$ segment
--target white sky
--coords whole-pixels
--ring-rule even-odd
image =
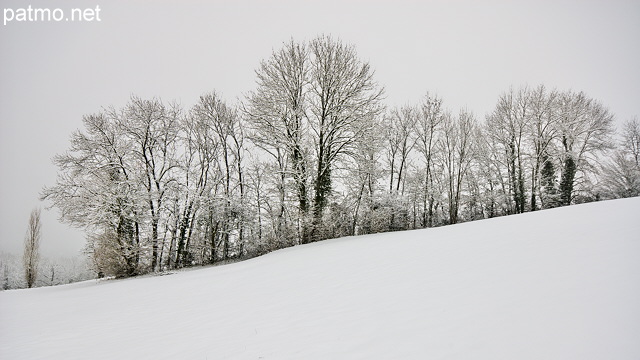
[[[385,85],[388,106],[415,102],[428,91],[440,95],[447,106],[456,112],[461,107],[472,109],[480,120],[491,110],[500,94],[511,86],[544,84],[550,88],[579,90],[604,103],[616,116],[619,124],[640,114],[640,2],[634,1],[379,1],[118,1],[108,0],[80,1],[2,1],[2,8],[18,9],[25,6],[68,9],[100,6],[100,22],[87,23],[51,22],[12,22],[0,27],[0,251],[20,253],[30,210],[45,205],[38,200],[41,187],[55,183],[57,169],[51,164],[51,156],[66,151],[71,132],[82,127],[81,116],[111,105],[122,107],[131,94],[179,101],[189,108],[203,92],[216,90],[231,102],[253,88],[256,67],[287,39],[308,40],[320,34],[330,34],[356,46],[359,56],[374,66],[378,83]],[[57,222],[57,210],[43,211],[43,253],[48,256],[75,254],[84,244],[83,233]]]

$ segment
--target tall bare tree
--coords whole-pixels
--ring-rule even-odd
[[[206,257],[208,262],[215,262],[216,252],[216,242],[221,228],[214,218],[214,207],[210,200],[215,194],[216,185],[224,183],[220,162],[223,145],[217,132],[216,122],[226,115],[226,107],[217,94],[211,93],[200,96],[200,100],[183,119],[182,124],[184,130],[181,141],[184,146],[180,167],[182,171],[181,188],[176,193],[177,198],[181,198],[181,202],[175,204],[177,209],[172,238],[169,249],[168,266],[172,267],[172,262],[178,267],[188,264],[191,257],[191,240],[199,211],[204,211],[206,240],[208,253]]]
[[[503,161],[508,173],[509,192],[513,200],[515,213],[521,213],[525,211],[525,205],[526,199],[524,159],[527,155],[526,150],[525,138],[528,125],[529,99],[527,95],[528,88],[522,88],[518,91],[511,89],[501,95],[495,110],[487,119],[487,125],[489,128],[489,134],[494,137],[496,144],[500,146],[503,156]]]
[[[308,170],[307,170],[309,138],[306,114],[308,105],[307,101],[309,81],[309,55],[306,45],[291,40],[267,60],[261,62],[260,68],[256,71],[257,77],[257,89],[250,93],[246,111],[251,128],[250,139],[274,158],[280,169],[280,182],[278,186],[280,193],[280,208],[277,227],[279,233],[284,231],[285,216],[286,180],[293,177],[298,205],[298,220],[300,227],[299,241],[307,242],[308,232],[306,222],[309,209],[308,186]]]
[[[636,166],[640,167],[640,123],[636,117],[624,124],[622,131],[622,142],[621,147],[624,152],[631,156],[636,165]]]
[[[568,90],[560,95],[557,102],[558,119],[557,123],[562,152],[562,171],[560,183],[560,196],[562,205],[570,205],[574,198],[574,189],[577,181],[576,174],[582,174],[583,180],[587,173],[594,168],[598,161],[598,156],[603,152],[612,148],[613,144],[610,137],[613,133],[613,115],[599,102],[589,97],[583,92],[576,93]]]
[[[470,168],[474,155],[475,147],[474,140],[474,136],[476,132],[476,121],[473,113],[466,110],[461,110],[459,116],[455,118],[449,115],[445,116],[444,129],[444,133],[441,143],[442,160],[445,170],[445,182],[447,183],[449,224],[454,224],[458,222],[463,184]]]
[[[423,206],[422,225],[424,227],[432,226],[435,200],[434,179],[435,171],[434,167],[435,153],[436,146],[439,140],[444,115],[444,111],[442,107],[442,99],[436,96],[432,96],[428,94],[423,100],[419,107],[417,125],[417,147],[424,160],[424,185],[422,197]]]
[[[270,59],[262,62],[257,72],[257,90],[250,94],[247,113],[252,126],[251,138],[255,144],[273,156],[280,168],[281,214],[285,212],[286,179],[293,178],[298,205],[298,221],[303,224],[299,237],[303,243],[318,238],[318,228],[332,188],[332,167],[341,155],[350,154],[356,140],[365,130],[366,125],[381,111],[380,102],[383,90],[373,81],[373,71],[368,64],[358,60],[354,47],[322,35],[306,45],[290,41],[279,51],[273,53]],[[311,218],[311,231],[307,229],[307,212]]]
[[[140,251],[142,246],[141,223],[144,204],[139,195],[137,173],[133,163],[133,147],[129,138],[124,135],[118,124],[119,113],[114,109],[109,109],[101,113],[88,115],[83,118],[85,130],[72,133],[70,150],[54,157],[54,162],[60,170],[56,184],[51,187],[45,187],[42,192],[42,199],[50,200],[53,206],[60,210],[62,220],[72,225],[84,228],[90,234],[89,239],[88,250],[107,254],[118,259],[108,262],[117,266],[105,270],[105,274],[114,275],[133,275],[139,271]]]
[[[372,229],[372,209],[374,205],[374,198],[376,194],[376,185],[379,178],[382,174],[378,161],[379,156],[384,144],[384,138],[381,136],[383,124],[377,121],[373,121],[368,128],[357,140],[355,144],[351,159],[353,162],[345,166],[348,169],[346,177],[346,186],[348,190],[348,197],[352,198],[353,204],[351,234],[371,233]]]
[[[531,191],[530,205],[531,211],[535,211],[541,206],[545,206],[542,197],[543,190],[542,189],[543,181],[549,183],[549,178],[553,160],[551,154],[554,153],[554,143],[557,139],[557,128],[555,124],[557,120],[557,116],[554,110],[554,105],[558,95],[556,91],[549,91],[542,85],[526,92],[530,105],[528,139],[532,148],[531,155],[532,164],[531,169]],[[544,168],[546,177],[542,176]]]
[[[354,47],[327,36],[321,36],[310,42],[311,66],[310,113],[316,159],[314,182],[313,221],[316,240],[323,215],[332,187],[332,167],[339,156],[350,152],[354,143],[365,130],[368,122],[372,121],[382,110],[381,103],[383,90],[374,80],[374,72],[368,63],[362,61],[358,58]]]
[[[40,216],[41,212],[40,209],[33,209],[30,215],[27,232],[25,236],[24,243],[23,263],[24,269],[25,279],[28,288],[34,287],[38,272],[38,268],[40,257],[39,249],[41,237],[41,223]]]
[[[160,226],[164,210],[163,203],[166,198],[168,184],[174,181],[173,170],[178,167],[175,155],[178,136],[180,109],[176,104],[165,106],[159,99],[145,100],[134,96],[124,110],[119,118],[119,124],[124,134],[131,138],[135,162],[133,166],[141,171],[141,184],[145,190],[145,195],[150,218],[152,255],[151,260],[151,268],[153,272],[158,268],[159,252]]]

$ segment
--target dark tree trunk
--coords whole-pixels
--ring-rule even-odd
[[[573,157],[569,155],[565,160],[562,174],[560,186],[561,205],[571,205],[573,186],[576,170],[576,165]]]
[[[315,184],[315,191],[313,215],[312,241],[316,241],[321,240],[321,235],[320,237],[322,222],[322,216],[327,204],[328,197],[331,190],[331,172],[325,161],[321,160],[318,163],[318,175]]]

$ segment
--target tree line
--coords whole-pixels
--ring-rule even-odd
[[[90,267],[84,256],[62,257],[51,257],[39,256],[36,266],[33,262],[29,264],[25,264],[25,258],[11,253],[0,252],[0,290],[18,289],[32,287],[49,286],[66,284],[95,278],[96,274]],[[31,285],[27,282],[31,278]]]
[[[354,47],[331,37],[322,36],[307,42],[288,41],[256,69],[256,86],[241,102],[231,105],[214,92],[202,95],[193,107],[186,109],[177,104],[133,96],[123,108],[110,107],[83,117],[84,129],[72,133],[69,150],[53,158],[60,171],[56,184],[43,190],[42,197],[60,210],[62,220],[86,230],[88,237],[86,249],[96,271],[105,275],[125,276],[255,256],[283,247],[343,236],[439,226],[608,198],[640,195],[640,127],[637,120],[628,121],[617,141],[612,114],[603,104],[583,93],[527,86],[503,92],[492,112],[481,121],[467,108],[452,113],[438,95],[428,94],[418,103],[390,109],[384,105],[384,89],[376,81],[372,67],[358,57]]]

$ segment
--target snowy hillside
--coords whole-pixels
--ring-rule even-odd
[[[93,281],[57,287],[0,292],[0,359],[473,359],[640,359],[640,197],[575,206],[433,229],[339,239],[286,249],[241,263],[160,276],[99,282]]]

